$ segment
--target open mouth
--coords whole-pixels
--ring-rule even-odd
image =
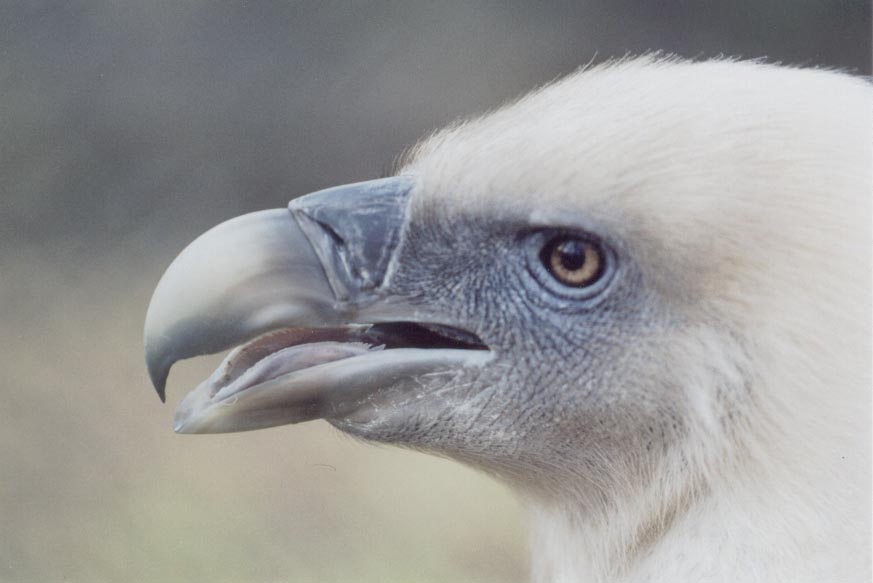
[[[320,418],[340,419],[376,402],[383,391],[417,390],[424,375],[453,374],[465,367],[481,365],[490,360],[491,352],[477,335],[451,326],[405,322],[318,328],[288,327],[264,333],[230,351],[212,375],[186,396],[178,407],[175,418],[175,431],[182,433],[215,433],[256,429]]]
[[[463,375],[476,375],[495,355],[476,334],[441,322],[459,322],[455,314],[439,312],[435,306],[409,305],[404,295],[395,293],[388,278],[391,261],[397,261],[411,193],[418,182],[408,175],[328,189],[293,200],[288,208],[260,211],[234,218],[207,231],[186,247],[169,266],[155,289],[146,317],[144,340],[149,376],[163,401],[170,368],[180,360],[232,349],[211,376],[183,398],[176,411],[174,427],[180,433],[211,433],[245,431],[323,418],[330,420],[366,419],[439,386],[447,386]]]
[[[265,333],[231,350],[207,381],[209,397],[215,401],[228,399],[244,391],[299,371],[377,351],[402,348],[425,349],[489,350],[476,334],[454,327],[437,324],[419,324],[408,321],[327,328],[285,328]]]

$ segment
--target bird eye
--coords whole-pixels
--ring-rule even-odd
[[[543,246],[539,256],[541,262],[551,276],[560,283],[566,286],[574,288],[583,288],[591,285],[598,281],[604,272],[604,256],[600,247],[594,242],[575,236],[564,235],[552,239]]]
[[[560,309],[592,308],[607,295],[619,271],[617,254],[607,242],[591,232],[558,228],[546,228],[524,234],[526,253],[527,273],[540,285],[532,289],[533,297],[549,302]],[[549,294],[543,295],[543,290]]]

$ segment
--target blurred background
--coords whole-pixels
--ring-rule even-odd
[[[390,169],[395,156],[422,136],[457,117],[479,113],[592,61],[658,49],[689,57],[742,56],[870,73],[871,10],[867,0],[740,0],[732,2],[585,0],[577,2],[467,1],[250,2],[97,0],[53,2],[0,2],[0,511],[0,581],[103,581],[522,582],[526,577],[522,511],[503,487],[457,464],[418,454],[356,443],[321,422],[236,435],[191,437],[172,434],[173,406],[218,363],[215,358],[182,363],[170,378],[168,405],[161,405],[148,381],[142,358],[142,323],[151,291],[173,256],[202,231],[237,214],[285,205],[289,199],[322,187],[376,177]]]

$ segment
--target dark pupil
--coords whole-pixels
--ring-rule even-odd
[[[559,255],[558,258],[562,267],[569,271],[576,271],[584,266],[586,256],[584,243],[578,240],[566,240],[558,244],[556,250]]]

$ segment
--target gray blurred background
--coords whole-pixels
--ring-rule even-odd
[[[142,360],[141,327],[151,290],[174,255],[202,231],[237,214],[286,204],[289,199],[319,188],[383,175],[403,148],[456,117],[482,112],[593,60],[658,49],[690,57],[742,56],[870,73],[871,10],[867,0],[742,0],[726,2],[615,0],[466,2],[256,2],[92,0],[0,3],[0,388],[0,581],[434,581],[519,582],[525,579],[523,515],[504,488],[459,465],[418,454],[356,443],[320,422],[230,436],[176,436],[171,429],[173,405],[216,364],[215,358],[183,363],[170,378],[169,405],[162,407],[149,384]]]

